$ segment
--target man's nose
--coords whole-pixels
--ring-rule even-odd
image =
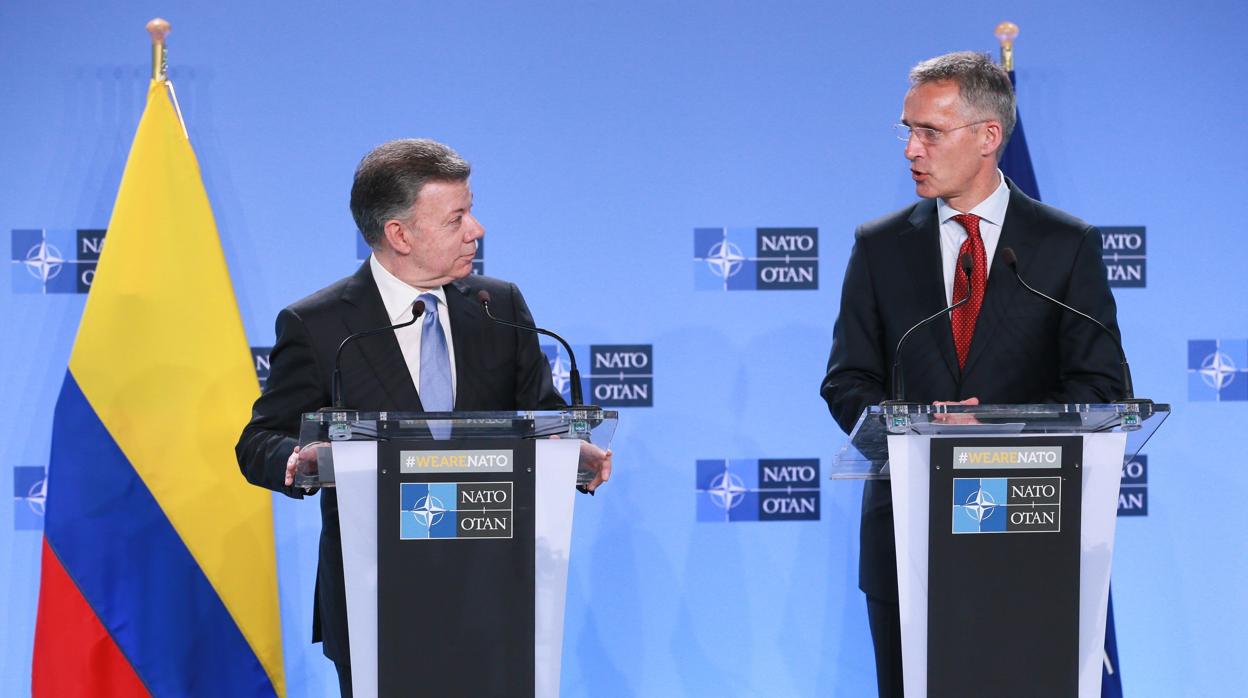
[[[922,143],[914,132],[911,132],[903,152],[906,159],[912,161],[918,158],[924,153]]]
[[[474,241],[485,236],[485,231],[484,227],[476,217],[468,213],[468,218],[470,223],[468,237],[468,239]]]

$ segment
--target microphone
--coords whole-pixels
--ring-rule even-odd
[[[970,280],[973,270],[973,260],[969,253],[961,256],[959,260],[959,267],[966,277],[968,284],[968,293],[964,298],[923,319],[905,332],[899,341],[895,353],[895,359],[892,370],[893,399],[880,403],[884,405],[892,405],[905,404],[904,395],[904,380],[902,370],[901,352],[905,343],[912,333],[931,322],[968,302],[971,296],[969,292]]]
[[[584,405],[580,375],[577,367],[576,358],[569,344],[563,338],[551,331],[544,329],[512,322],[495,317],[492,313],[489,306],[491,298],[488,290],[480,289],[477,294],[477,298],[489,319],[497,323],[507,326],[548,336],[560,342],[567,353],[571,363],[570,374],[572,409],[584,409],[591,406]]]
[[[1133,393],[1133,385],[1131,375],[1124,348],[1119,338],[1103,323],[1097,319],[1058,300],[1030,286],[1021,276],[1017,267],[1018,261],[1015,252],[1007,246],[999,251],[1003,261],[1012,271],[1020,283],[1027,291],[1061,307],[1061,308],[1093,323],[1107,334],[1114,343],[1120,355],[1124,384],[1125,397],[1122,401],[1126,403],[1152,403],[1149,399],[1135,399]]]
[[[331,387],[332,409],[346,409],[343,401],[341,381],[341,355],[345,347],[351,342],[366,337],[409,326],[415,323],[423,314],[425,310],[425,302],[418,299],[412,305],[413,315],[412,319],[406,322],[385,327],[367,330],[350,335],[340,343],[335,356]]]

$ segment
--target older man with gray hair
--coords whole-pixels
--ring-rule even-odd
[[[1116,311],[1102,262],[1100,232],[1079,219],[1029,198],[1001,173],[997,165],[1016,122],[1015,97],[1008,75],[984,54],[958,51],[924,61],[913,67],[897,133],[920,201],[858,227],[847,267],[829,360],[820,391],[838,425],[848,434],[862,411],[892,395],[891,368],[900,337],[918,322],[958,300],[969,298],[946,322],[937,321],[915,332],[902,352],[907,400],[942,404],[1017,403],[1101,403],[1113,401],[1123,391],[1115,343],[1091,324],[1023,291],[997,250],[1013,249],[1021,274],[1036,288],[1099,319],[1117,333]],[[880,696],[902,696],[901,644],[891,490],[887,481],[869,481],[863,489],[859,586],[866,593]],[[964,273],[962,259],[970,259],[970,274]]]
[[[354,274],[290,305],[278,314],[268,382],[235,449],[240,467],[251,483],[300,498],[306,493],[292,486],[296,463],[315,458],[315,449],[298,449],[300,415],[331,404],[332,374],[339,345],[350,334],[408,322],[416,299],[424,301],[425,315],[420,322],[350,344],[341,352],[343,402],[358,410],[396,412],[503,411],[563,408],[564,402],[552,386],[551,368],[539,349],[536,335],[488,320],[477,300],[480,292],[488,292],[494,314],[504,320],[529,327],[535,324],[525,301],[515,284],[471,273],[476,248],[485,230],[474,214],[469,164],[449,147],[429,139],[404,139],[383,143],[364,157],[357,167],[349,203],[353,217],[372,254]],[[336,493],[328,488],[321,492],[322,527],[313,626],[313,641],[323,640],[323,652],[337,667],[342,695],[351,695],[351,676],[341,542]],[[610,476],[611,452],[583,446],[583,465],[598,471],[590,492]]]

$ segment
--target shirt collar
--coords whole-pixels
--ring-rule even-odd
[[[998,168],[997,172],[1000,180],[998,187],[983,201],[968,212],[991,224],[1002,226],[1004,217],[1009,201],[1009,189],[1005,181],[1004,176]],[[939,219],[942,225],[961,213],[947,204],[941,197],[937,202]]]
[[[440,305],[445,309],[446,303],[445,289],[440,287],[432,289],[420,289],[412,286],[396,277],[381,264],[374,255],[370,255],[369,264],[388,316],[392,323],[397,323],[405,314],[410,313],[410,309],[415,300],[421,295],[429,293],[437,297]]]

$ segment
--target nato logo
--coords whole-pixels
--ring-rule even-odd
[[[15,466],[13,471],[14,489],[14,529],[19,530],[41,530],[43,526],[46,496],[46,468],[42,466]]]
[[[1248,401],[1248,339],[1231,340],[1188,340],[1188,395],[1190,401]]]
[[[1148,516],[1148,459],[1147,455],[1139,454],[1134,459],[1124,462],[1118,502],[1118,516]]]
[[[586,401],[602,407],[652,407],[653,403],[652,345],[646,344],[614,345],[596,344],[585,346],[574,346],[582,381],[582,393]],[[552,382],[566,402],[571,400],[571,386],[570,363],[561,345],[542,345],[541,349],[551,367]],[[588,363],[578,363],[588,358]]]
[[[479,238],[476,242],[477,247],[472,266],[472,273],[480,275],[484,273],[484,238]],[[371,248],[365,241],[361,233],[357,230],[354,235],[356,241],[357,255],[357,261],[361,263],[369,258],[372,252]]]
[[[84,294],[89,292],[101,252],[106,231],[99,229],[13,229],[11,235],[12,287],[13,293],[28,294]]]
[[[1061,477],[1018,477],[1014,478],[953,478],[952,534],[986,534],[1060,531]]]
[[[698,522],[784,521],[817,521],[820,517],[819,459],[715,459],[696,461],[696,516]]]
[[[513,538],[512,482],[470,482],[426,483],[400,482],[400,540]]]
[[[1146,229],[1142,226],[1112,227],[1101,227],[1103,261],[1106,268],[1109,285],[1113,287],[1129,287],[1142,288],[1146,286]]]
[[[732,291],[747,290],[813,290],[818,288],[818,232],[816,228],[694,228],[694,249],[695,289],[700,290]]]
[[[267,384],[270,372],[270,356],[272,347],[250,347],[252,362],[256,371],[258,381],[262,391]]]

